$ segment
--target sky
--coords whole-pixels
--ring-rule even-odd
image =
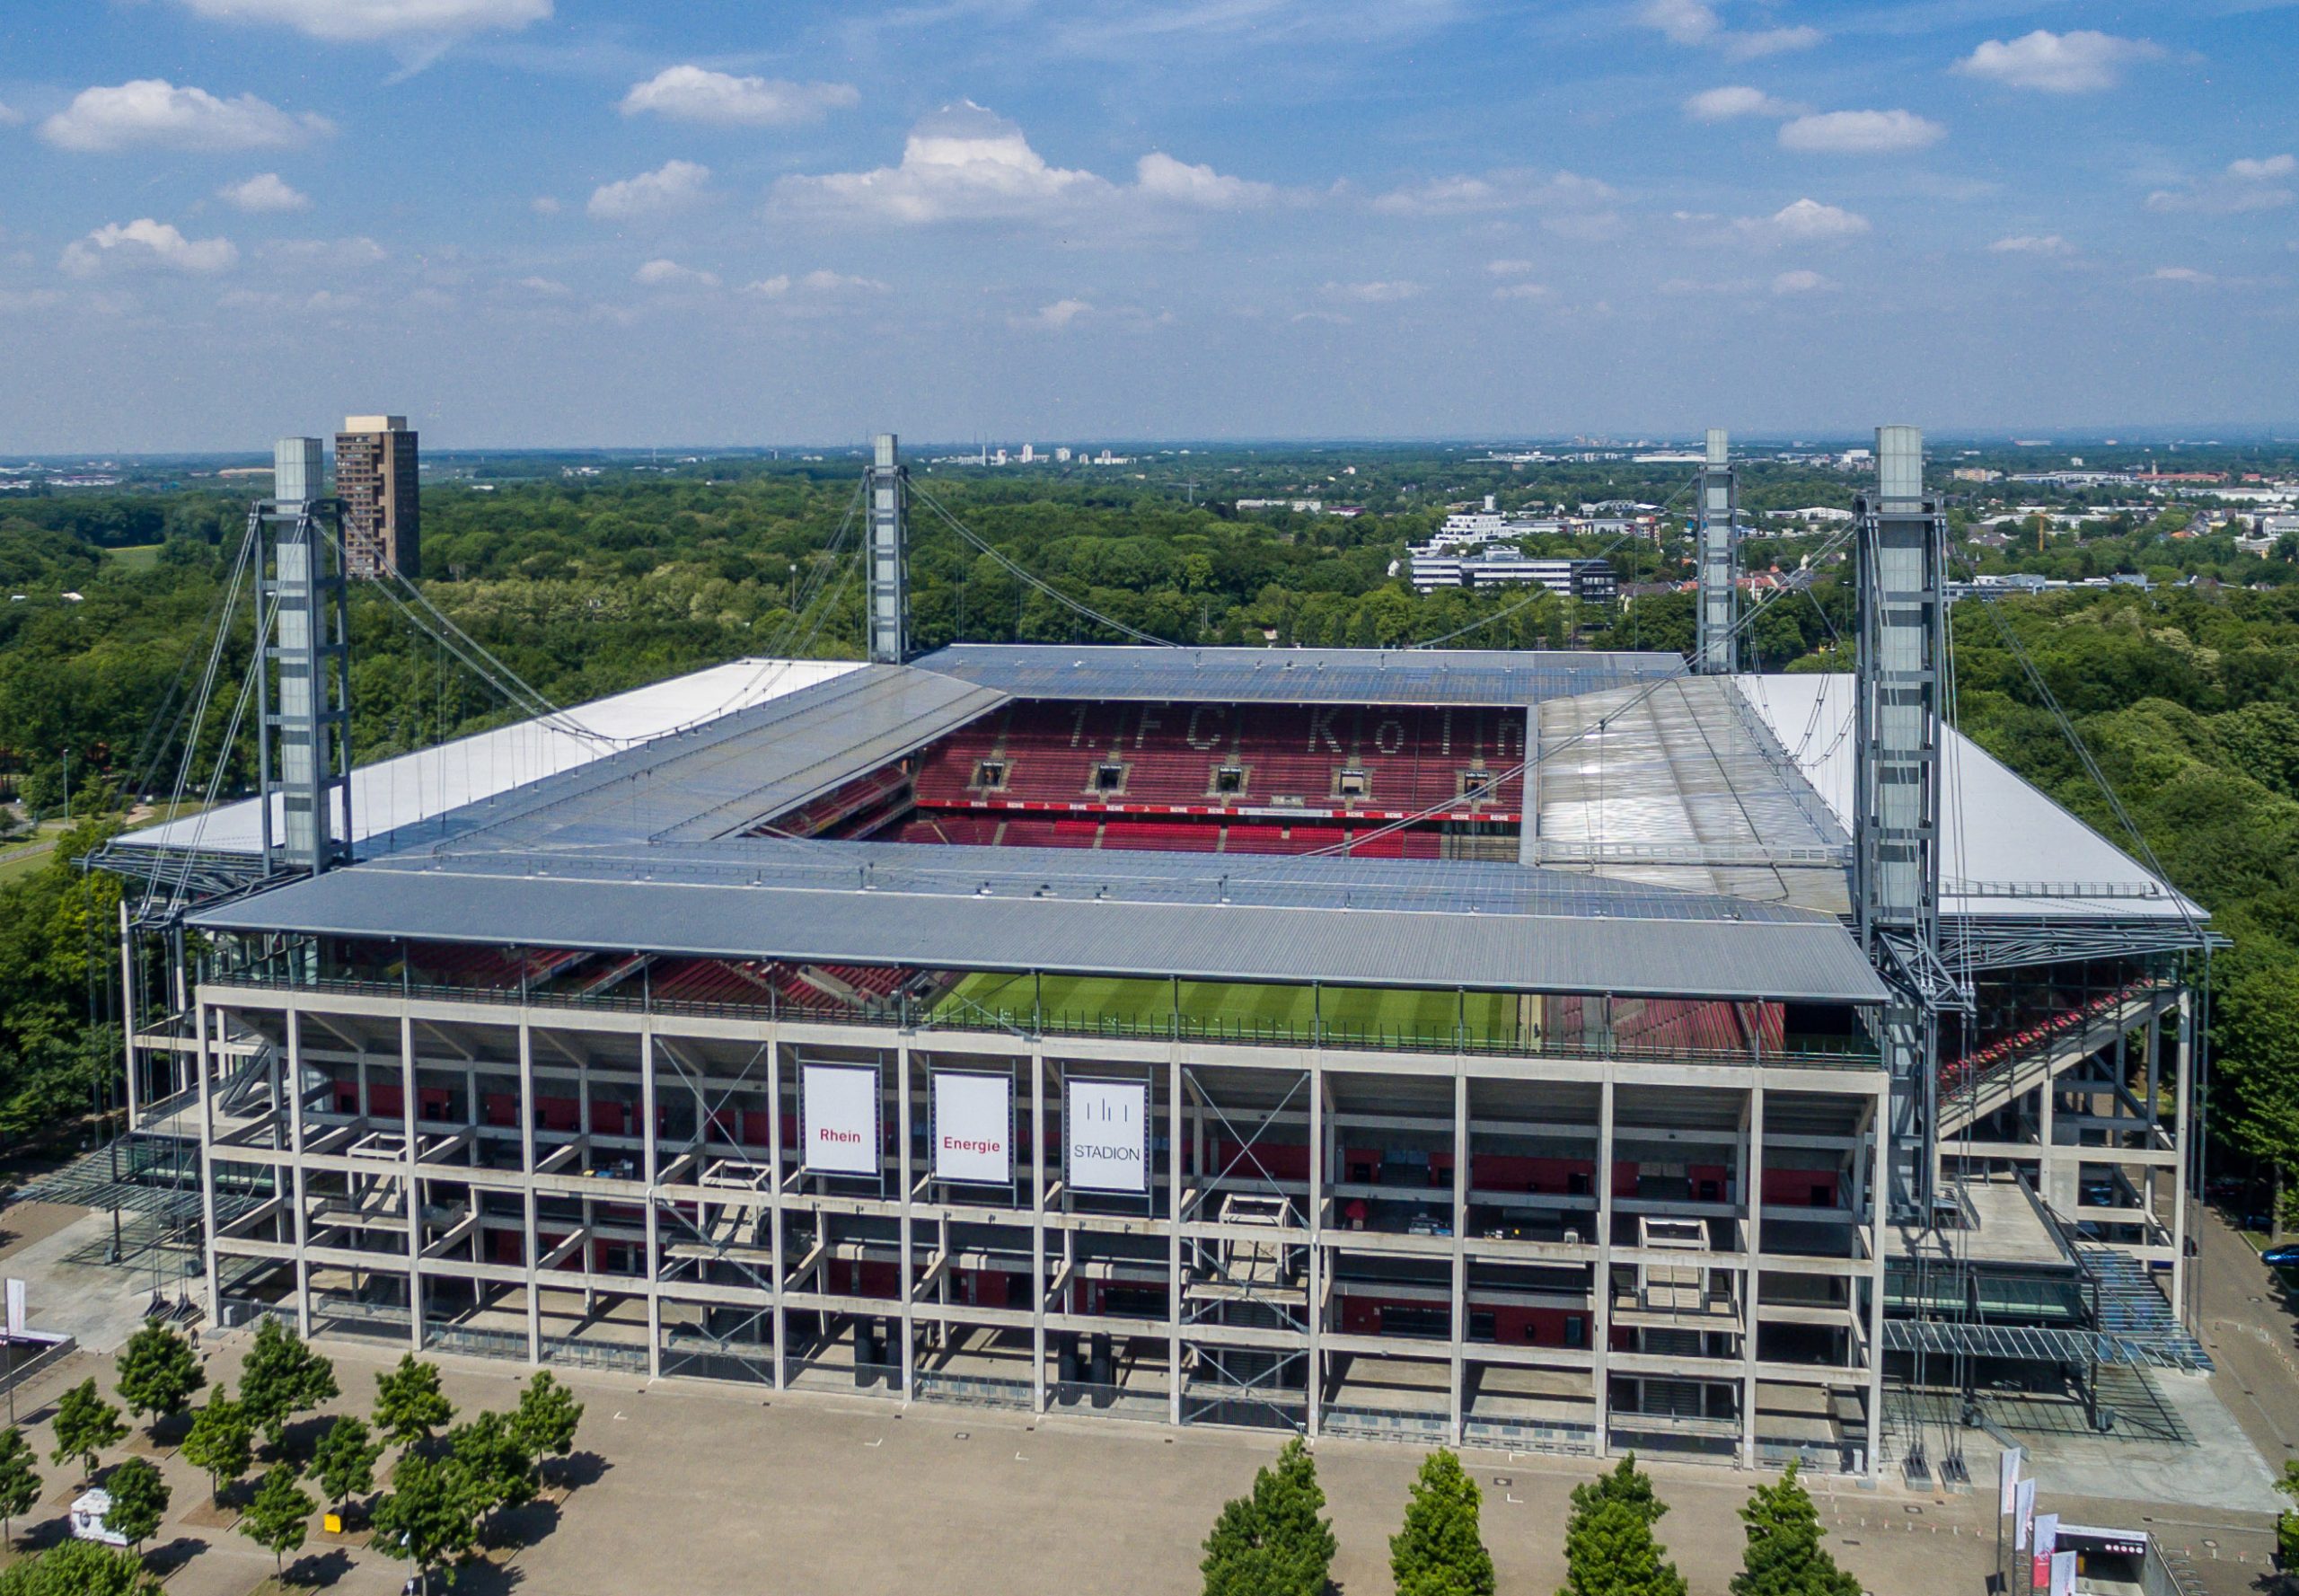
[[[432,448],[845,444],[873,433],[1044,445],[1133,439],[1684,436],[1703,426],[1845,437],[1887,419],[1960,433],[2194,426],[2299,428],[2299,0],[9,0],[0,10],[0,453],[261,449],[279,433],[329,432],[345,413],[405,412]]]

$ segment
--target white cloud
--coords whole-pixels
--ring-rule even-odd
[[[1520,276],[1534,269],[1535,262],[1523,259],[1497,259],[1486,262],[1485,269],[1489,274],[1498,277]]]
[[[530,276],[518,279],[517,286],[544,297],[559,298],[571,296],[572,291],[568,286],[555,279],[539,276]]]
[[[1080,318],[1092,313],[1095,307],[1088,302],[1075,298],[1064,298],[1044,306],[1028,315],[1009,318],[1012,326],[1048,331],[1064,331]]]
[[[777,299],[797,291],[805,294],[831,295],[851,293],[875,293],[890,291],[888,283],[860,276],[841,274],[826,269],[817,269],[795,278],[784,273],[748,284],[744,291]]]
[[[683,121],[743,127],[789,126],[819,120],[831,111],[857,105],[860,95],[852,85],[829,82],[800,83],[753,76],[738,76],[689,64],[668,67],[651,79],[632,86],[619,105],[623,116],[651,113]]]
[[[1808,269],[1798,269],[1781,272],[1771,280],[1770,291],[1777,296],[1835,290],[1839,285],[1818,272]]]
[[[162,268],[193,274],[209,274],[229,269],[238,260],[238,249],[226,238],[188,240],[175,226],[146,217],[124,225],[110,223],[66,246],[59,263],[73,277],[91,277],[110,266]]]
[[[1800,108],[1748,85],[1729,85],[1702,91],[1688,97],[1681,106],[1686,115],[1696,120],[1712,123],[1748,117],[1784,118],[1797,115]]]
[[[538,216],[556,216],[562,210],[561,202],[555,197],[548,195],[535,197],[530,203],[531,209]]]
[[[275,172],[264,172],[219,189],[217,196],[240,210],[253,213],[294,211],[307,208],[310,203],[308,197],[288,185]]]
[[[2222,173],[2209,180],[2177,190],[2159,190],[2147,195],[2146,207],[2159,212],[2233,215],[2277,208],[2292,203],[2295,192],[2281,181],[2299,173],[2299,159],[2287,153],[2269,156],[2233,160]]]
[[[4,103],[0,103],[0,127],[20,125],[24,119],[22,114]]]
[[[2299,170],[2299,157],[2286,153],[2261,158],[2239,158],[2230,162],[2226,170],[2228,176],[2243,181],[2266,181],[2289,177]]]
[[[1052,166],[1031,146],[1017,126],[967,100],[923,120],[908,135],[900,164],[868,171],[782,178],[774,190],[777,201],[788,208],[910,225],[960,220],[1044,218],[1115,194],[1114,186],[1091,172]]]
[[[1802,116],[1784,123],[1777,137],[1783,148],[1806,153],[1875,154],[1921,149],[1939,141],[1947,132],[1942,125],[1904,110],[1845,110]]]
[[[2075,248],[2060,235],[2055,234],[2044,235],[2014,235],[1997,239],[1987,247],[1991,252],[2057,257],[2071,255],[2076,252]]]
[[[717,288],[720,284],[719,277],[708,271],[687,268],[671,260],[659,258],[644,262],[634,274],[633,281],[643,286],[656,287]]]
[[[62,291],[54,289],[31,289],[24,290],[0,288],[0,313],[22,313],[50,308],[61,302],[65,296]]]
[[[1863,234],[1871,231],[1870,220],[1858,213],[1807,198],[1796,199],[1767,217],[1739,219],[1733,225],[1741,234],[1765,244],[1835,241]]]
[[[41,123],[40,137],[58,147],[84,152],[112,152],[143,145],[200,151],[225,151],[289,145],[334,131],[331,123],[316,114],[291,115],[251,93],[225,101],[195,86],[178,87],[162,79],[143,79],[115,86],[94,86],[80,92],[68,107]]]
[[[1418,296],[1423,291],[1420,284],[1408,280],[1398,279],[1349,283],[1327,282],[1320,291],[1327,298],[1343,302],[1361,304],[1396,303]]]
[[[657,170],[598,187],[590,198],[586,210],[594,218],[617,222],[675,212],[697,203],[705,194],[710,170],[699,163],[673,158]]]
[[[2180,266],[2158,268],[2145,280],[2182,284],[2199,287],[2211,285],[2217,280],[2213,274],[2192,268]]]
[[[2012,86],[2062,93],[2092,92],[2114,87],[2125,65],[2162,56],[2162,48],[2150,41],[2121,38],[2092,31],[2078,31],[2062,34],[2039,30],[2011,41],[1989,40],[1979,45],[1970,56],[1957,63],[1954,71]]]
[[[1825,40],[1825,36],[1818,28],[1798,25],[1725,35],[1723,44],[1724,53],[1733,59],[1747,60],[1781,53],[1813,48]]]
[[[361,235],[335,239],[288,239],[274,241],[260,246],[260,252],[268,262],[281,265],[320,268],[335,272],[347,271],[377,264],[388,258],[386,251],[372,237]]]
[[[1498,300],[1519,300],[1543,298],[1548,296],[1551,291],[1546,285],[1531,282],[1520,282],[1501,286],[1493,290],[1493,297]]]
[[[1254,208],[1269,203],[1277,194],[1273,185],[1219,173],[1209,165],[1186,163],[1160,152],[1152,152],[1137,162],[1136,186],[1141,194],[1151,198],[1208,209],[1225,210]]]
[[[1810,26],[1782,26],[1749,31],[1728,29],[1716,7],[1704,0],[1644,0],[1635,13],[1635,21],[1680,45],[1713,48],[1738,60],[1812,48],[1821,42],[1825,35]]]
[[[492,30],[516,30],[552,15],[552,0],[181,0],[190,10],[211,20],[284,25],[312,37],[332,41],[368,42],[398,36],[444,37]]]
[[[1589,211],[1606,206],[1616,197],[1616,191],[1603,181],[1563,171],[1546,174],[1525,169],[1502,169],[1480,177],[1463,174],[1433,179],[1378,196],[1370,203],[1375,210],[1396,215],[1420,216],[1462,215],[1529,207]]]

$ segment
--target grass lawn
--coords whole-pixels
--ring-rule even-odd
[[[1448,1042],[1460,1018],[1472,1043],[1512,1042],[1518,1037],[1518,1001],[1506,993],[1470,993],[1466,1001],[1451,992],[1270,985],[1262,983],[1182,981],[1178,987],[1178,1003],[1191,1028],[1219,1033],[1295,1036],[1307,1039],[1320,1018],[1328,1038],[1370,1036]],[[1050,975],[1035,983],[1029,975],[977,974],[962,979],[934,1011],[937,1022],[952,1025],[978,1022],[1026,1025],[1032,1016],[1035,989],[1051,1030],[1164,1033],[1176,997],[1174,984],[1165,980]]]
[[[163,545],[155,544],[108,548],[101,552],[105,560],[130,571],[145,571],[155,568]]]

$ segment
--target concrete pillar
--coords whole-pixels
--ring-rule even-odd
[[[642,1173],[646,1191],[644,1232],[648,1378],[660,1378],[662,1329],[660,1288],[661,1280],[660,1220],[656,1188],[659,1170],[659,1130],[657,1119],[656,1048],[653,1018],[642,1021],[640,1060],[640,1098]]]
[[[293,1161],[288,1181],[293,1207],[290,1237],[293,1245],[297,1335],[308,1339],[312,1334],[308,1219],[304,1156],[305,1133],[302,1079],[300,1010],[290,1007],[286,1013],[286,1091],[289,1111],[289,1133]]]
[[[523,1191],[523,1255],[527,1292],[525,1311],[529,1363],[539,1364],[542,1361],[540,1294],[538,1277],[539,1242],[538,1195],[533,1182],[536,1166],[536,1108],[532,1026],[523,1013],[517,1033],[517,1055],[519,1076],[519,1115],[522,1168],[528,1180]]]
[[[766,1052],[770,1180],[769,1242],[772,1276],[771,1315],[773,1389],[779,1392],[787,1388],[787,1314],[785,1303],[784,1169],[781,1126],[780,1052],[774,1027],[770,1027]]]
[[[2187,988],[2180,993],[2177,1025],[2178,1046],[2175,1088],[2178,1115],[2173,1142],[2179,1155],[2172,1167],[2172,1264],[2170,1297],[2175,1310],[2192,1332],[2201,1329],[2189,1308],[2187,1295],[2189,1176],[2194,1162],[2191,1139],[2198,1110],[2194,1099],[2195,1080],[2193,1066],[2198,1043],[2194,991]]]
[[[418,1153],[418,1093],[416,1060],[412,1018],[403,1010],[400,1020],[401,1109],[409,1273],[408,1297],[410,1316],[410,1345],[419,1354],[424,1345],[424,1312],[421,1263],[423,1227],[421,1217],[422,1195]]]
[[[1742,1282],[1742,1466],[1757,1467],[1757,1328],[1761,1253],[1766,1093],[1760,1082],[1750,1087],[1743,1168],[1743,1204],[1747,1216],[1745,1245],[1749,1260]]]
[[[1307,1436],[1314,1442],[1320,1433],[1323,1372],[1321,1344],[1324,1327],[1323,1297],[1326,1183],[1330,1166],[1332,1136],[1327,1103],[1328,1082],[1320,1063],[1313,1056],[1308,1073],[1309,1099],[1308,1141],[1309,1160],[1305,1319],[1307,1343],[1305,1388]]]
[[[896,1165],[900,1191],[898,1215],[899,1255],[902,1401],[906,1405],[912,1400],[915,1387],[914,1293],[912,1283],[914,1271],[913,1150],[912,1146],[912,1050],[907,1039],[896,1045],[897,1125],[898,1143]]]
[[[1592,1385],[1596,1456],[1609,1457],[1609,1367],[1611,1300],[1611,1263],[1616,1092],[1615,1082],[1609,1071],[1600,1085],[1596,1171],[1591,1186],[1598,1201],[1594,1242],[1599,1252],[1595,1262],[1591,1317]]]
[[[1046,1204],[1044,1054],[1042,1044],[1033,1044],[1028,1056],[1030,1150],[1029,1174],[1029,1220],[1031,1230],[1031,1286],[1030,1290],[1034,1413],[1043,1415],[1047,1407],[1046,1356]]]
[[[1452,1246],[1449,1350],[1449,1436],[1453,1446],[1460,1446],[1465,1422],[1465,1345],[1467,1326],[1466,1238],[1470,1156],[1469,1088],[1466,1054],[1456,1054],[1454,1062],[1453,1180],[1451,1196]]]
[[[211,1067],[209,1009],[203,1001],[194,1010],[199,1134],[200,1182],[206,1276],[209,1324],[219,1327],[223,1323],[220,1304],[220,1274],[216,1249],[217,1231]]]
[[[1167,1337],[1169,1347],[1169,1423],[1177,1426],[1182,1423],[1184,1371],[1182,1329],[1182,1308],[1185,1285],[1180,1215],[1183,1185],[1184,1107],[1183,1071],[1177,1048],[1170,1049],[1167,1068],[1168,1099],[1167,1115],[1169,1208],[1167,1227],[1169,1276]]]

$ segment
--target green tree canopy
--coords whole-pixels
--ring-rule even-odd
[[[394,1558],[413,1564],[427,1586],[429,1570],[468,1551],[475,1544],[480,1507],[478,1495],[463,1471],[451,1460],[435,1459],[411,1451],[402,1456],[393,1472],[392,1489],[377,1500],[374,1513],[374,1548]]]
[[[339,1503],[374,1489],[373,1466],[384,1449],[383,1442],[373,1439],[367,1424],[354,1415],[339,1415],[321,1438],[313,1459],[313,1475],[330,1503]]]
[[[226,1387],[218,1384],[204,1405],[194,1411],[191,1424],[181,1449],[186,1460],[208,1474],[211,1483],[211,1500],[217,1498],[224,1485],[242,1478],[252,1462],[253,1427],[242,1404],[232,1398]]]
[[[43,1483],[36,1468],[36,1454],[19,1429],[11,1427],[0,1433],[0,1539],[12,1539],[13,1520],[28,1512],[38,1503]]]
[[[454,1430],[448,1437],[448,1457],[462,1472],[474,1492],[479,1510],[490,1522],[503,1508],[518,1506],[533,1498],[533,1455],[521,1441],[510,1416],[486,1410]]]
[[[1838,1569],[1830,1555],[1820,1545],[1822,1534],[1815,1504],[1798,1477],[1797,1465],[1791,1461],[1777,1484],[1756,1486],[1740,1511],[1746,1535],[1743,1570],[1731,1580],[1731,1596],[1860,1596],[1860,1582]]]
[[[375,1374],[377,1391],[374,1412],[376,1427],[390,1442],[406,1445],[427,1440],[434,1431],[452,1424],[455,1410],[441,1390],[439,1368],[408,1353],[392,1370]]]
[[[283,1565],[286,1554],[298,1549],[305,1543],[309,1518],[317,1506],[309,1494],[300,1487],[298,1469],[285,1462],[267,1470],[235,1529],[258,1545],[275,1553],[276,1570]]]
[[[106,1527],[123,1537],[139,1551],[143,1542],[157,1532],[170,1503],[171,1492],[154,1464],[143,1458],[130,1458],[114,1468],[103,1486],[110,1502],[103,1515]]]
[[[130,1415],[140,1417],[149,1413],[161,1420],[181,1412],[205,1384],[205,1375],[188,1340],[157,1318],[151,1318],[127,1341],[118,1359],[116,1387]]]
[[[128,1432],[117,1406],[102,1398],[92,1377],[62,1394],[53,1423],[55,1444],[51,1458],[58,1465],[75,1458],[81,1461],[84,1477],[96,1470],[101,1451],[125,1439]]]
[[[1637,1468],[1633,1452],[1612,1470],[1574,1488],[1565,1539],[1568,1577],[1558,1596],[1686,1596],[1687,1585],[1652,1532],[1654,1524],[1669,1510],[1657,1497],[1649,1477]]]
[[[1228,1503],[1205,1542],[1201,1567],[1206,1596],[1323,1596],[1338,1545],[1328,1520],[1320,1516],[1326,1503],[1311,1454],[1299,1437],[1288,1441],[1275,1465],[1258,1470],[1250,1495]]]
[[[314,1410],[339,1394],[332,1363],[276,1318],[267,1317],[260,1324],[254,1343],[242,1364],[241,1406],[274,1448],[283,1445],[285,1426],[295,1415]]]
[[[522,1389],[518,1402],[511,1416],[511,1424],[522,1445],[537,1459],[569,1455],[585,1407],[549,1371],[538,1371]]]
[[[1492,1558],[1480,1536],[1481,1493],[1452,1451],[1440,1448],[1425,1459],[1412,1489],[1402,1529],[1390,1541],[1391,1566],[1397,1596],[1494,1596],[1495,1578]]]
[[[140,1557],[132,1552],[90,1540],[68,1539],[0,1572],[0,1596],[158,1596],[163,1587],[146,1574]]]

